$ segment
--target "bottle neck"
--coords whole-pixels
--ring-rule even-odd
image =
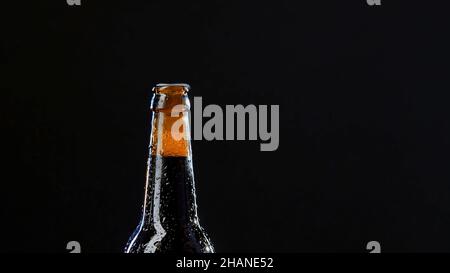
[[[150,153],[147,172],[146,195],[144,209],[144,221],[161,233],[163,231],[174,230],[174,227],[185,228],[190,225],[198,223],[194,177],[191,153],[189,119],[188,113],[189,107],[189,100],[185,94],[155,94],[152,103],[153,118],[150,145]]]
[[[166,109],[154,110],[152,122],[152,127],[150,147],[150,152],[152,156],[175,157],[190,157],[191,155],[189,116],[187,111],[188,107],[184,104],[177,104],[171,108],[171,110]]]

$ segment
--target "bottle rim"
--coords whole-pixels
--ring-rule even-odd
[[[175,87],[182,87],[187,91],[189,91],[191,87],[190,86],[189,84],[183,83],[160,83],[155,86],[157,88]]]

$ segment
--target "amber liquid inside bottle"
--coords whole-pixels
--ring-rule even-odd
[[[152,123],[152,130],[143,213],[141,221],[128,243],[124,252],[129,253],[210,253],[215,251],[206,233],[200,225],[197,213],[194,176],[192,164],[191,149],[189,137],[190,132],[188,116],[189,102],[187,95],[190,86],[182,84],[171,84],[169,85],[159,85],[154,88],[154,95],[152,103],[153,118]],[[173,115],[172,111],[175,107],[179,107],[178,115]],[[177,133],[174,137],[173,129],[176,124]]]

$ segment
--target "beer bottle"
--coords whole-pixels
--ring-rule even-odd
[[[189,111],[190,104],[187,94],[190,88],[188,84],[159,84],[153,88],[154,92],[151,105],[153,113],[150,146],[150,153],[148,161],[145,195],[142,217],[140,223],[131,237],[125,249],[125,253],[213,253],[214,249],[207,235],[200,225],[198,220],[190,140]]]

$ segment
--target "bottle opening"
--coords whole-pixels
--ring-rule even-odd
[[[153,89],[153,90],[156,94],[175,95],[183,95],[187,93],[190,89],[190,85],[189,84],[181,83],[175,83],[171,84],[165,83],[161,83],[163,84],[157,84]]]

